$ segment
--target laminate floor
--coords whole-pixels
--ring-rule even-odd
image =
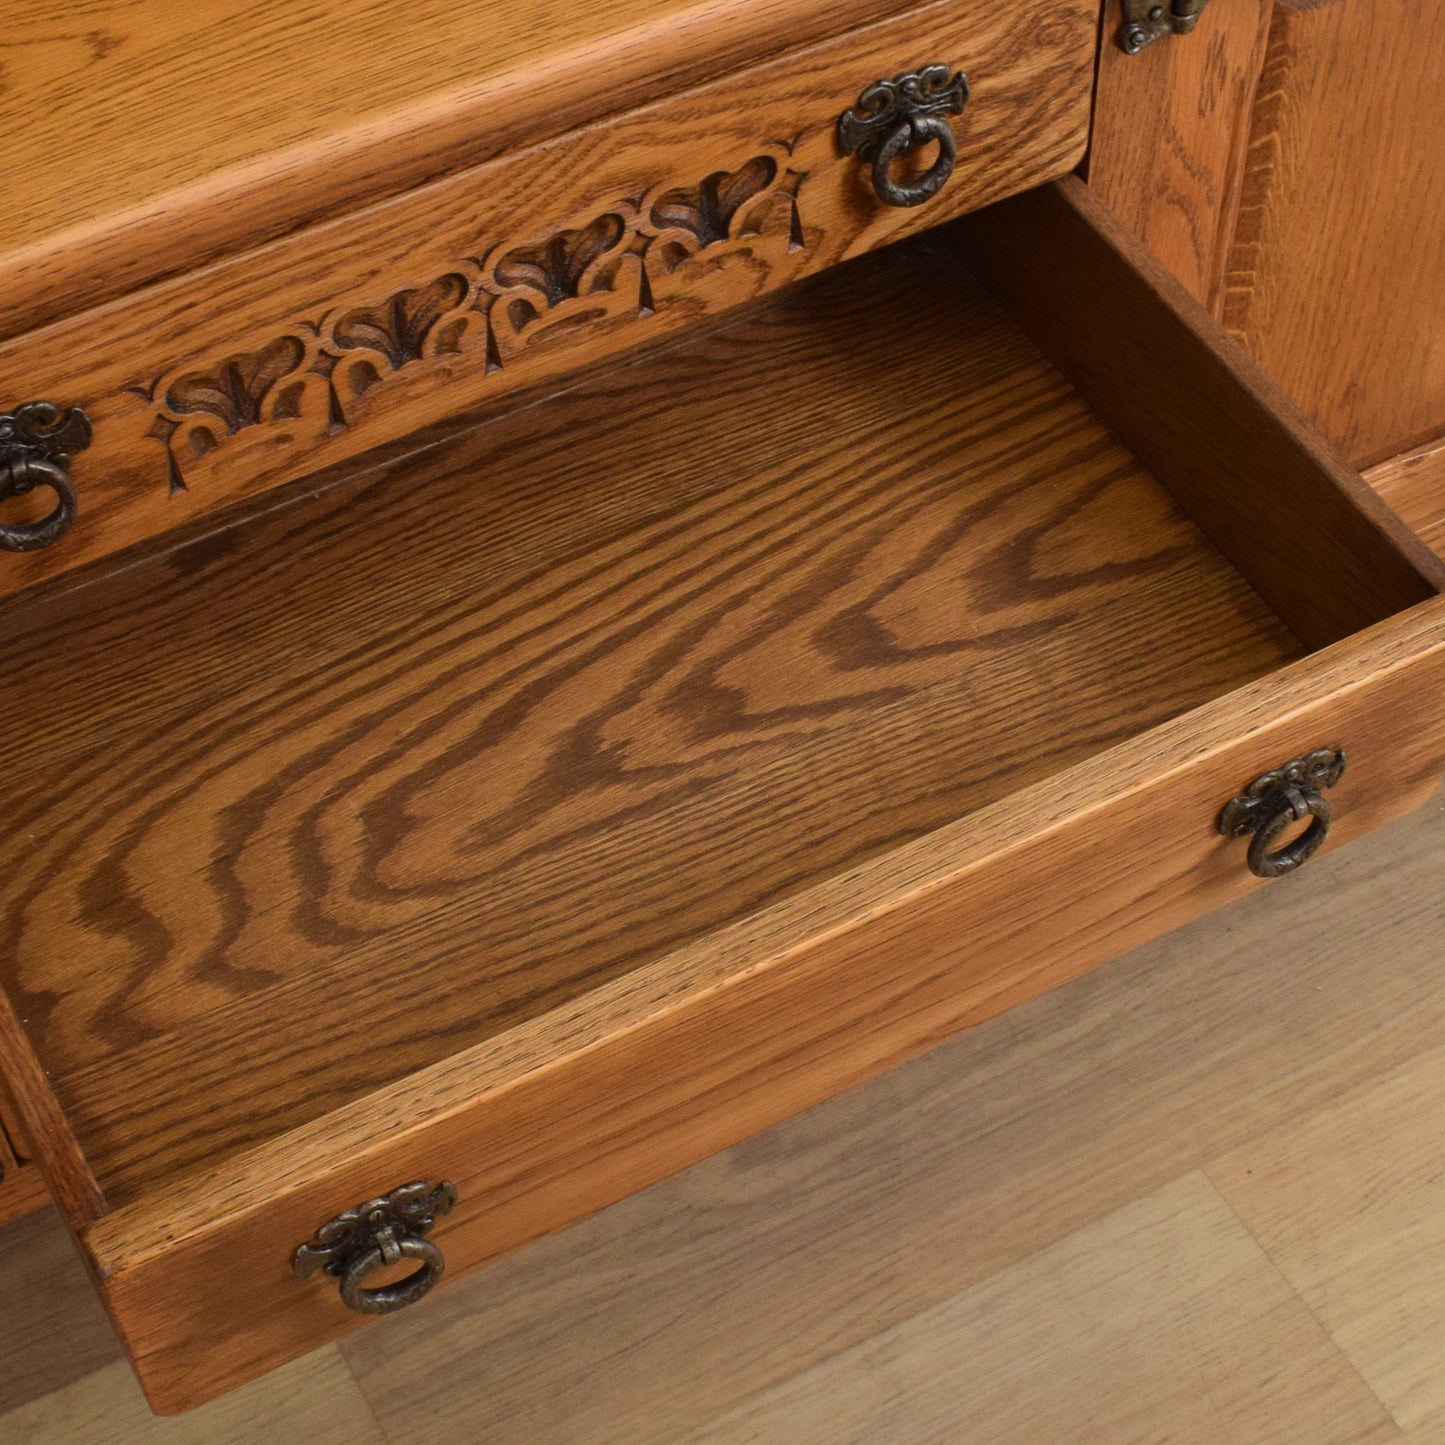
[[[532,1445],[682,1441],[982,1445],[1445,1441],[1445,853],[1445,792],[1414,816],[749,1142],[704,1163],[346,1340],[176,1421],[151,1418],[56,1218],[44,1211],[0,1231],[0,1442],[93,1442],[406,1442],[423,1439]]]

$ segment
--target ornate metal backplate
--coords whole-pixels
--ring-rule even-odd
[[[48,402],[32,402],[0,415],[0,502],[32,492],[37,486],[50,488],[56,495],[56,507],[40,522],[22,525],[0,525],[0,550],[29,551],[47,547],[72,526],[77,510],[77,494],[68,472],[72,455],[87,448],[92,438],[91,422],[80,407],[61,409]]]
[[[1221,812],[1217,825],[1222,836],[1252,839],[1248,857],[1250,869],[1259,877],[1273,878],[1295,870],[1312,856],[1330,831],[1331,811],[1322,791],[1337,783],[1347,767],[1344,750],[1327,748],[1312,751],[1256,778],[1244,793],[1232,799]],[[1274,849],[1279,839],[1292,825],[1310,819],[1307,831],[1286,846]]]
[[[1156,40],[1168,35],[1185,35],[1191,32],[1208,0],[1121,0],[1122,19],[1117,38],[1121,48],[1128,54],[1135,54]]]
[[[878,80],[863,90],[855,107],[840,117],[837,129],[839,145],[845,154],[855,154],[872,168],[873,183],[879,198],[894,206],[915,206],[937,194],[953,170],[957,146],[946,115],[961,114],[970,94],[966,75],[943,64],[931,64],[889,80]],[[937,141],[940,155],[925,175],[911,185],[900,185],[890,176],[890,167],[898,157],[931,141]]]
[[[444,1266],[440,1250],[424,1238],[434,1227],[437,1217],[449,1212],[458,1198],[455,1186],[447,1180],[433,1186],[420,1180],[349,1209],[320,1227],[312,1241],[299,1247],[292,1260],[295,1276],[306,1280],[321,1270],[341,1282],[341,1298],[350,1308],[366,1313],[387,1313],[418,1300],[441,1276]],[[399,1284],[380,1289],[362,1289],[362,1280],[375,1270],[398,1263],[406,1257],[417,1261],[420,1269]]]

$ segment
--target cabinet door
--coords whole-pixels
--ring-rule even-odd
[[[1445,432],[1445,166],[1440,163],[1439,96],[1445,69],[1445,8],[1412,0],[1212,0],[1191,36],[1159,41],[1132,58],[1118,49],[1119,0],[1107,0],[1096,126],[1088,179],[1106,201],[1226,325],[1356,464],[1365,467]]]

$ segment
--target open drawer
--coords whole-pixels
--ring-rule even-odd
[[[784,291],[716,328],[430,446],[274,503],[245,522],[7,608],[0,776],[8,802],[0,879],[6,1082],[155,1407],[182,1410],[353,1327],[378,1308],[516,1248],[1232,897],[1306,852],[1293,830],[1334,847],[1425,799],[1445,765],[1445,570],[1308,429],[1203,313],[1070,181],[1022,196]],[[315,1239],[329,1220],[416,1180],[457,1200],[423,1237],[424,1208]],[[1343,749],[1343,776],[1328,758],[1233,810],[1258,836],[1221,837],[1221,811],[1281,763]]]

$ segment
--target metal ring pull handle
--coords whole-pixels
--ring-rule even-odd
[[[879,149],[872,163],[872,177],[876,194],[887,204],[900,207],[917,205],[936,195],[952,174],[956,157],[956,143],[950,124],[941,116],[921,116],[899,124]],[[891,168],[893,161],[930,140],[937,141],[939,153],[933,164],[921,178],[909,185],[899,185],[892,177]]]
[[[56,506],[45,519],[36,523],[17,525],[0,524],[0,549],[16,552],[38,550],[48,546],[66,532],[75,520],[78,499],[74,484],[65,470],[54,462],[43,460],[9,461],[0,472],[0,502],[30,493],[38,486],[48,487],[56,494]]]
[[[63,410],[47,402],[32,402],[0,415],[0,502],[32,492],[37,487],[49,488],[56,496],[56,505],[42,521],[25,524],[0,524],[0,550],[23,552],[46,548],[72,527],[78,510],[77,491],[68,471],[72,454],[88,447],[93,432],[87,415],[77,406]]]
[[[375,1246],[356,1257],[344,1270],[340,1277],[340,1297],[348,1307],[358,1312],[370,1314],[388,1313],[404,1307],[422,1298],[442,1276],[445,1267],[443,1255],[438,1247],[424,1238],[397,1237],[393,1231],[382,1231]],[[379,1268],[399,1263],[404,1258],[419,1261],[420,1267],[402,1281],[379,1288],[365,1289],[362,1282]]]
[[[889,81],[879,80],[863,90],[855,108],[841,116],[838,123],[838,143],[845,154],[854,154],[870,165],[874,191],[886,204],[902,207],[915,206],[935,196],[951,176],[956,160],[956,141],[947,114],[961,114],[970,95],[966,76],[960,71],[951,74],[947,65],[932,64]],[[893,179],[892,168],[897,159],[933,141],[938,145],[938,155],[929,170],[916,181],[901,185]]]
[[[1273,878],[1295,871],[1316,853],[1330,831],[1332,811],[1321,790],[1333,786],[1344,773],[1346,759],[1342,749],[1320,749],[1264,774],[1225,807],[1219,818],[1219,831],[1226,836],[1251,838],[1247,859],[1251,872],[1262,878]],[[1277,846],[1282,836],[1308,818],[1308,827],[1288,844]]]
[[[434,1186],[418,1180],[348,1210],[324,1224],[310,1242],[299,1247],[293,1258],[293,1272],[303,1280],[321,1271],[338,1280],[341,1300],[349,1309],[368,1314],[389,1313],[416,1303],[442,1278],[446,1264],[441,1250],[427,1238],[438,1216],[448,1213],[457,1200],[457,1190],[448,1180]],[[376,1271],[410,1259],[421,1266],[399,1282],[375,1288],[364,1288],[364,1281]]]

